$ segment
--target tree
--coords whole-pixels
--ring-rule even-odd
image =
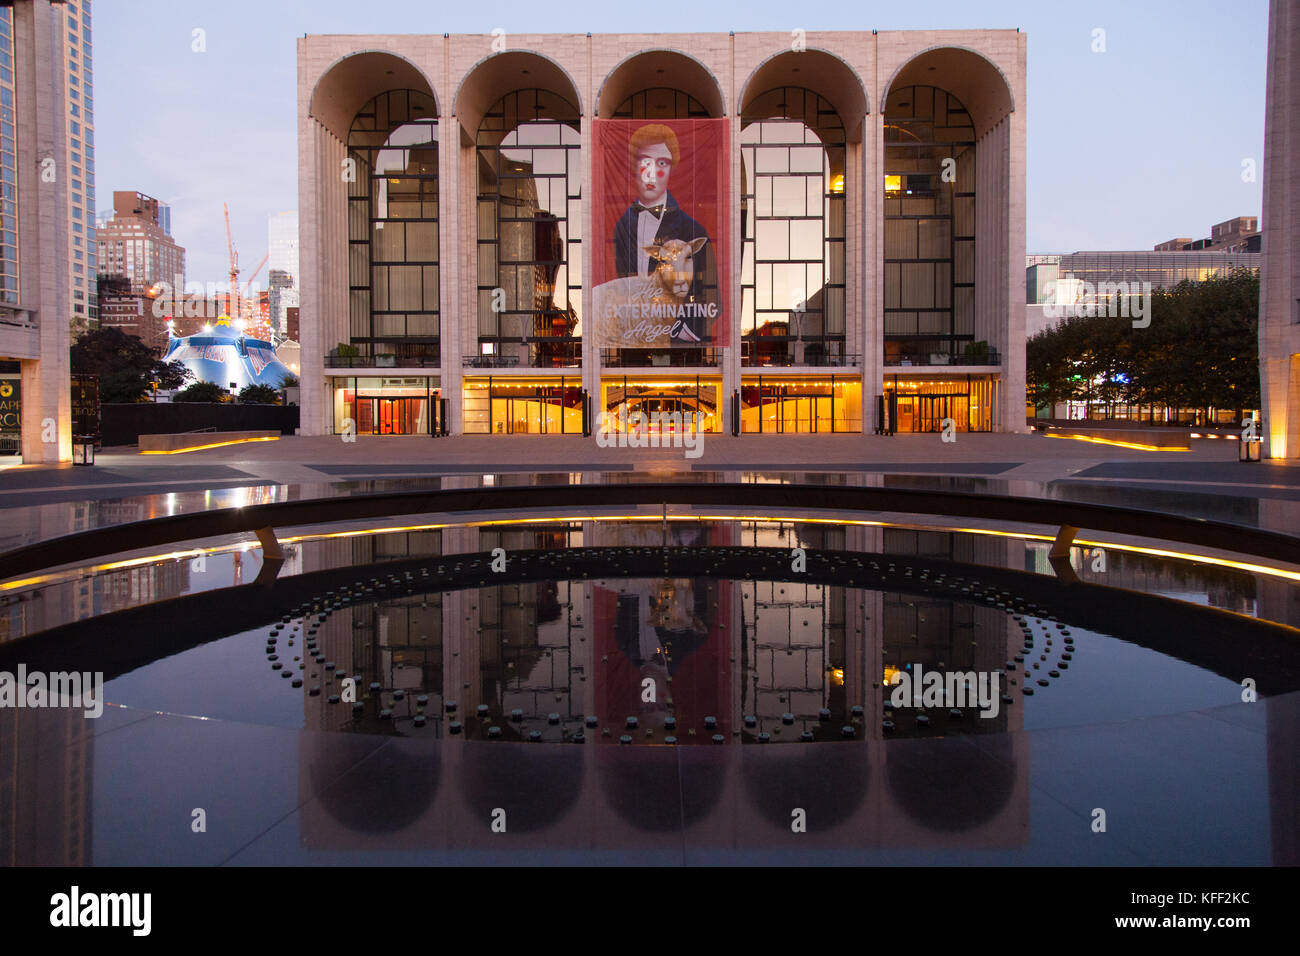
[[[206,382],[197,382],[190,385],[181,391],[174,397],[173,402],[191,402],[221,403],[229,401],[229,396],[226,390],[214,383]]]
[[[70,348],[70,361],[73,372],[98,375],[100,383],[100,400],[104,403],[132,403],[143,400],[151,391],[152,383],[157,380],[162,388],[178,388],[193,375],[180,362],[162,363],[159,350],[147,345],[137,337],[113,328],[102,328],[87,332]]]
[[[242,389],[238,395],[238,399],[241,404],[280,404],[279,390],[267,385],[250,384]]]
[[[182,363],[177,361],[159,362],[155,370],[159,388],[166,390],[178,389],[183,387],[194,377],[194,373]]]
[[[1153,290],[1148,305],[1149,326],[1133,329],[1131,319],[1123,316],[1072,317],[1028,340],[1026,354],[1028,395],[1040,408],[1072,400],[1095,403],[1164,406],[1171,409],[1226,410],[1252,409],[1259,405],[1258,352],[1259,275],[1255,270],[1240,269],[1199,282],[1185,281],[1170,289]]]

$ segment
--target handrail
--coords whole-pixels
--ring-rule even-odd
[[[1115,506],[1034,498],[912,489],[869,488],[798,484],[710,483],[665,483],[549,485],[393,492],[271,503],[171,516],[89,530],[26,545],[0,555],[0,581],[53,567],[164,544],[279,528],[415,514],[642,505],[702,505],[746,509],[759,514],[764,509],[917,514],[997,520],[1069,528],[1085,528],[1207,547],[1300,565],[1300,537],[1228,523]]]

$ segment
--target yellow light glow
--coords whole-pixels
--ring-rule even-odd
[[[811,517],[799,515],[695,514],[637,514],[626,514],[544,516],[532,518],[522,517],[461,522],[442,522],[278,537],[281,545],[311,541],[417,531],[504,526],[570,524],[584,522],[714,522],[723,521],[774,524],[817,524],[941,531],[1051,543],[1055,535],[990,529],[856,519]],[[261,548],[252,542],[239,543],[163,553],[61,571],[0,584],[0,592],[158,562]],[[1227,558],[1098,540],[1077,538],[1072,546],[1106,549],[1213,565],[1300,582],[1300,572]],[[457,556],[449,553],[443,559]]]
[[[883,682],[885,686],[892,686],[894,683],[894,677],[901,673],[901,669],[890,666],[886,666],[884,669],[884,680]]]
[[[843,686],[845,677],[844,670],[839,668],[831,670],[831,675],[832,683],[838,686]]]
[[[844,193],[845,180],[843,174],[836,174],[831,178],[830,187],[831,193],[840,194]]]
[[[1156,451],[1171,451],[1186,452],[1191,450],[1186,446],[1162,446],[1105,439],[1090,436],[1047,433],[1045,437],[1061,439],[1067,439],[1139,450]]]
[[[886,192],[897,192],[901,190],[901,175],[885,175],[885,186]]]
[[[141,455],[170,455],[252,442],[263,442],[280,440],[278,435],[273,437],[264,437],[246,438],[169,450],[156,450],[140,451]]]

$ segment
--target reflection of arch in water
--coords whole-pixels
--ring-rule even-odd
[[[392,740],[360,764],[353,748],[322,739],[310,760],[308,771],[312,790],[320,804],[339,825],[354,833],[376,835],[396,833],[408,827],[426,812],[432,804],[440,783],[440,758],[436,748],[416,745],[407,746]]]
[[[583,747],[477,742],[464,748],[459,772],[461,792],[472,814],[484,814],[497,807],[504,808],[509,832],[533,832],[553,825],[570,812],[582,789]]]
[[[725,784],[726,761],[717,752],[709,752],[710,759],[690,760],[689,786],[682,786],[682,764],[677,747],[599,747],[597,758],[597,771],[601,791],[609,805],[625,820],[642,831],[663,833],[694,825],[710,815],[717,803]]]
[[[886,750],[886,780],[891,795],[908,817],[930,830],[950,833],[972,830],[992,820],[1008,803],[1016,781],[1016,763],[1010,736],[984,738],[978,747],[956,737],[894,742]]]
[[[779,829],[789,831],[792,809],[798,807],[806,810],[809,824],[819,831],[840,824],[852,816],[862,804],[868,790],[870,775],[867,748],[862,745],[822,744],[770,747],[744,747],[742,774],[750,801],[764,819]]]

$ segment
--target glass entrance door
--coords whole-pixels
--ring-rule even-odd
[[[373,398],[361,397],[356,400],[356,423],[357,435],[408,435],[426,433],[430,427],[425,417],[426,400],[415,398]]]

